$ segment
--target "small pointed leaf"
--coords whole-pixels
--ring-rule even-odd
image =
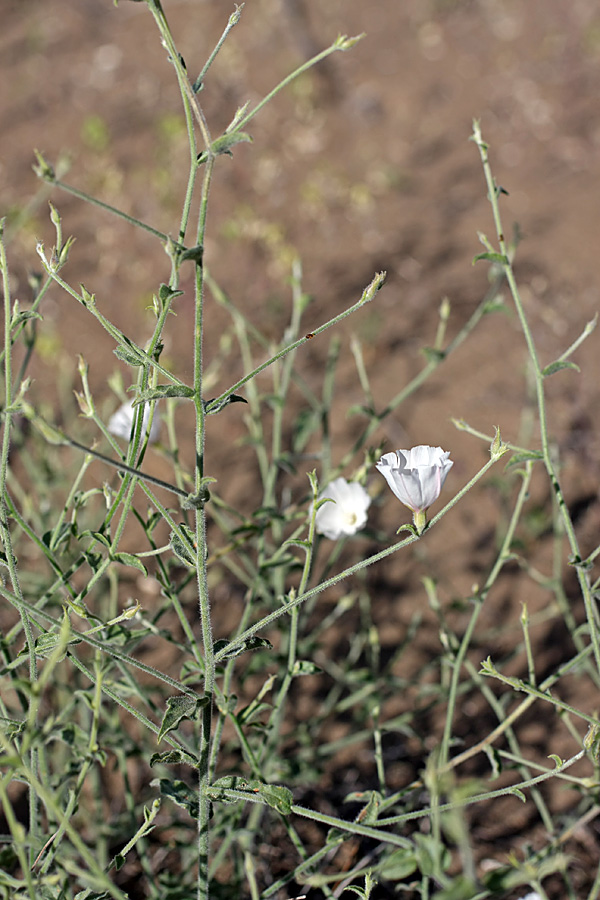
[[[169,287],[169,285],[163,283],[160,286],[158,294],[160,300],[164,303],[177,297],[182,296],[184,292],[180,290],[175,290]],[[182,257],[185,258],[185,255]]]
[[[581,371],[579,367],[571,361],[567,360],[559,360],[550,364],[543,369],[541,374],[545,378],[559,371],[566,369],[570,369],[579,372]]]
[[[199,710],[209,702],[207,697],[201,697],[186,695],[179,695],[167,698],[167,709],[163,717],[159,733],[156,740],[160,742],[165,735],[178,727],[179,723],[184,719],[196,719]]]
[[[242,395],[230,394],[222,399],[212,399],[204,402],[205,413],[208,415],[219,413],[227,406],[233,403],[239,402],[244,403],[248,402]]]
[[[150,785],[159,787],[161,794],[168,797],[175,803],[188,811],[192,818],[198,819],[198,795],[197,790],[191,788],[184,782],[180,780],[172,780],[166,779],[156,779]]]
[[[148,570],[139,558],[132,554],[125,552],[118,552],[112,556],[113,561],[129,566],[133,567],[137,569],[147,576],[148,574]]]
[[[187,566],[193,568],[196,566],[196,555],[194,547],[195,541],[195,534],[187,525],[180,525],[180,530],[186,537],[185,543],[178,533],[172,531],[170,535],[170,546],[175,555]]]
[[[301,660],[297,659],[294,664],[292,671],[292,675],[293,677],[297,676],[312,675],[320,674],[323,670],[313,662],[308,660]]]
[[[219,656],[219,661],[233,659],[245,652],[262,649],[272,649],[272,643],[267,639],[256,636],[254,636],[240,644],[233,645],[229,651],[224,652],[229,645],[229,641],[222,639],[215,642],[214,647],[215,654]]]
[[[152,767],[157,764],[170,765],[180,765],[184,764],[190,766],[197,766],[197,761],[193,761],[191,755],[182,751],[173,749],[162,753],[155,753],[151,756],[149,765]]]
[[[202,264],[203,256],[204,249],[202,245],[198,245],[184,251],[181,255],[181,261],[191,260],[200,266]]]
[[[473,266],[476,262],[483,260],[492,262],[497,263],[504,266],[509,264],[508,258],[503,254],[498,253],[494,252],[487,252],[476,255],[472,262]]]
[[[182,398],[189,399],[194,397],[194,389],[184,384],[172,384],[170,385],[159,385],[141,392],[132,403],[134,407],[142,403],[168,398]]]
[[[127,364],[135,367],[143,365],[145,361],[143,356],[136,349],[128,345],[122,344],[113,350],[114,355],[119,359]]]

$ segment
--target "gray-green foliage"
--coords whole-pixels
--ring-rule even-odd
[[[158,898],[273,897],[311,890],[338,897],[340,882],[361,898],[392,895],[396,887],[423,898],[484,898],[527,883],[544,896],[542,881],[557,871],[573,896],[563,836],[596,802],[598,730],[596,717],[559,698],[562,679],[574,671],[598,685],[600,662],[593,568],[598,549],[583,559],[562,492],[550,441],[544,380],[567,366],[580,341],[542,368],[515,281],[484,141],[474,124],[498,234],[498,250],[482,236],[493,278],[488,293],[450,341],[445,338],[450,305],[444,300],[420,374],[375,409],[359,342],[353,348],[365,401],[352,411],[362,422],[354,444],[339,461],[333,461],[329,420],[340,344],[334,334],[318,397],[303,380],[299,362],[304,344],[375,299],[386,277],[379,273],[348,309],[305,335],[301,319],[308,305],[297,263],[291,277],[291,320],[276,348],[211,276],[204,254],[209,189],[218,190],[220,157],[251,139],[247,129],[266,102],[308,67],[356,42],[344,37],[292,74],[251,110],[240,108],[222,135],[212,135],[200,101],[205,74],[242,12],[236,9],[201,74],[191,83],[158,0],[147,0],[180,87],[192,159],[180,221],[172,225],[178,241],[67,185],[39,153],[36,172],[44,181],[152,233],[167,251],[169,269],[153,300],[155,331],[144,348],[107,319],[93,294],[64,280],[61,271],[77,245],[63,236],[60,214],[50,208],[57,239],[52,251],[37,247],[46,274],[29,309],[13,301],[4,242],[0,257],[5,303],[3,432],[0,465],[3,624],[0,712],[1,797],[6,833],[0,852],[0,887],[5,897],[101,899],[145,896]],[[364,484],[378,450],[374,443],[380,423],[423,385],[487,315],[503,307],[498,292],[508,284],[534,369],[538,400],[540,449],[503,443],[498,432],[483,435],[462,422],[456,424],[490,446],[490,456],[434,518],[421,538],[414,528],[394,542],[372,530],[347,546],[321,541],[314,532],[318,481],[311,472],[299,503],[284,502],[282,484],[301,468],[306,446],[315,446],[322,480],[352,470]],[[383,660],[364,569],[420,541],[503,456],[513,463],[505,471],[511,505],[493,564],[468,601],[468,616],[457,626],[429,577],[422,588],[440,628],[440,660],[408,675],[399,664],[421,626],[419,602],[404,641]],[[578,628],[566,601],[560,572],[547,580],[548,592],[573,638],[574,655],[537,685],[526,614],[522,618],[527,677],[503,675],[502,660],[475,665],[471,654],[478,618],[508,562],[519,560],[514,539],[526,506],[534,466],[544,469],[555,500],[549,520],[558,544],[566,537],[586,612],[586,627]],[[59,425],[42,406],[26,375],[43,324],[38,318],[50,285],[58,285],[106,330],[135,387],[132,437],[124,450],[100,414],[81,359],[78,405],[99,443],[84,442],[81,418]],[[547,846],[500,858],[491,873],[479,870],[469,827],[468,808],[510,794],[534,806],[548,834]],[[204,471],[204,452],[215,414],[243,414],[258,473],[255,512],[247,517],[224,501],[213,473]],[[201,335],[207,293],[228,312],[246,371],[215,398],[205,397]],[[526,758],[512,726],[535,703],[564,715],[574,738],[572,755],[543,766]],[[188,348],[193,376],[187,384],[160,360],[184,265],[194,267],[194,339]],[[460,699],[468,691],[483,697],[497,723],[488,735],[460,751],[453,731]],[[537,787],[585,758],[585,774],[570,779],[582,796],[568,823],[559,820]],[[216,641],[211,622],[211,572],[217,572],[241,601],[230,633]],[[401,788],[389,786],[385,748],[391,741],[417,747],[415,777]],[[169,437],[160,451],[171,467],[170,479],[146,474],[151,432],[143,411],[169,420]],[[336,759],[343,754],[367,754],[369,777],[349,793],[335,783]],[[179,462],[174,410],[184,404],[193,433],[195,467],[190,472]],[[150,573],[157,589],[153,609],[128,602],[123,584]],[[461,763],[487,753],[485,777],[463,778]],[[317,617],[314,599],[342,581],[345,589]],[[419,724],[433,711],[444,724],[433,745]],[[314,678],[310,716],[295,708],[304,684]],[[306,405],[289,423],[291,386],[302,390]],[[137,524],[138,550],[122,549],[129,523]],[[390,699],[413,695],[399,715],[385,715]],[[348,640],[343,655],[331,656],[333,628]],[[87,478],[92,461],[105,467],[102,488]],[[511,704],[491,690],[492,679],[509,687]],[[266,369],[272,378],[269,390],[255,377]],[[348,866],[339,850],[355,842]],[[206,541],[207,514],[218,537]]]

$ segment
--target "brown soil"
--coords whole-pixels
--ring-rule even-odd
[[[376,300],[342,327],[343,348],[333,420],[334,453],[345,454],[363,420],[345,416],[349,407],[363,401],[348,341],[353,333],[361,339],[375,401],[380,408],[422,367],[421,347],[433,342],[441,298],[451,300],[450,338],[464,323],[488,287],[486,264],[471,267],[479,229],[492,237],[493,225],[476,147],[468,141],[473,117],[480,118],[497,180],[508,192],[501,200],[507,228],[517,221],[523,233],[516,269],[543,362],[551,362],[567,348],[599,308],[597,236],[600,232],[600,17],[594,0],[479,0],[364,3],[360,0],[248,0],[242,18],[207,78],[202,100],[214,134],[227,125],[238,105],[256,102],[313,49],[327,45],[339,32],[368,35],[349,53],[337,54],[271,102],[250,128],[253,140],[218,161],[205,257],[211,271],[236,304],[271,337],[278,340],[287,321],[290,297],[284,283],[294,254],[303,259],[304,289],[315,297],[304,318],[307,332],[355,301],[376,270],[388,270],[387,284]],[[122,0],[116,10],[110,0],[4,0],[0,41],[0,212],[21,220],[11,242],[15,295],[28,299],[27,271],[40,268],[33,246],[37,237],[52,245],[46,198],[30,168],[36,147],[53,163],[62,153],[70,157],[69,182],[175,235],[187,166],[176,85],[145,4]],[[484,463],[488,447],[454,428],[449,418],[462,418],[486,434],[499,424],[504,439],[517,441],[523,408],[531,405],[525,376],[526,352],[514,315],[486,317],[474,334],[373,438],[390,447],[429,443],[452,450],[454,490]],[[433,573],[445,604],[468,596],[493,563],[499,501],[483,488],[428,536],[420,555],[408,562],[388,561],[369,574],[383,653],[391,654],[425,598],[419,578]],[[82,279],[118,326],[141,343],[151,331],[144,310],[169,268],[154,239],[63,193],[53,192],[65,233],[78,236],[64,277],[75,285]],[[548,382],[552,435],[561,451],[566,497],[575,513],[584,554],[598,544],[600,446],[593,421],[600,399],[598,344],[594,334],[575,355],[582,373],[561,372]],[[86,356],[95,395],[112,408],[107,378],[117,366],[111,341],[70,298],[54,290],[43,311],[49,339],[47,358],[35,360],[33,394],[55,404],[58,416],[74,415],[69,383],[77,381],[77,353]],[[534,631],[539,679],[572,654],[563,626],[543,614],[549,596],[513,568],[481,614],[473,660],[505,657],[520,639],[519,616],[523,599],[538,618]],[[514,799],[472,816],[479,865],[545,839],[539,820]],[[216,421],[207,449],[207,471],[218,476],[221,495],[252,511],[251,454],[235,445],[243,430],[234,408]],[[216,0],[165,0],[164,4],[181,53],[193,74],[213,46],[231,10]],[[552,715],[543,723],[533,714],[518,733],[524,750],[544,764],[548,753],[573,754],[571,735]],[[190,281],[170,325],[166,357],[189,360],[193,287]],[[403,657],[397,674],[413,673],[440,653],[437,623],[427,612],[409,657]],[[565,849],[576,858],[576,882],[583,887],[600,849],[595,821],[583,826]],[[469,745],[494,726],[490,711],[467,697],[455,733]],[[328,346],[327,334],[306,347],[301,365],[309,383],[318,389]],[[209,363],[229,322],[221,309],[208,305],[205,344]],[[389,501],[376,512],[377,528],[394,534],[400,510]],[[408,749],[395,770],[398,790],[421,766]],[[536,564],[547,571],[552,562],[550,541],[532,532]],[[215,378],[214,394],[228,385],[242,366],[233,354]],[[574,796],[551,786],[546,789],[553,809],[568,812]],[[598,699],[578,681],[572,702],[591,713]],[[533,485],[531,506],[548,504],[545,482],[539,477]],[[350,762],[338,760],[340,781],[331,796],[346,794]],[[584,620],[574,580],[565,586],[577,619]],[[53,398],[43,387],[57,370],[65,390]],[[512,665],[515,674],[525,674],[521,656]],[[433,743],[440,726],[426,722]],[[498,635],[498,621],[512,623]]]

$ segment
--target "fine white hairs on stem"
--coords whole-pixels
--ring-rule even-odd
[[[319,505],[316,513],[315,524],[316,531],[334,541],[340,537],[353,535],[365,526],[367,519],[367,511],[371,502],[371,497],[363,486],[357,482],[348,482],[344,477],[339,477],[334,480],[318,495],[317,504],[324,500],[323,504]]]
[[[108,430],[116,436],[126,440],[130,440],[135,410],[130,400],[120,406],[118,410],[110,417],[108,424]],[[160,426],[160,422],[158,417],[155,413],[150,430],[149,439],[150,443],[156,442],[159,438]],[[148,405],[144,406],[143,421],[143,432],[146,433],[150,410]]]
[[[419,534],[424,530],[426,523],[426,511],[438,498],[448,473],[454,463],[449,459],[450,453],[439,447],[432,447],[428,445],[419,445],[409,450],[398,450],[384,454],[375,466],[384,477],[395,496],[406,506],[413,511],[413,520]]]

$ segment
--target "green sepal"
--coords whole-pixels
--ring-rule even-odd
[[[37,162],[32,167],[36,175],[41,179],[52,184],[56,179],[55,169],[47,161],[44,157],[41,152],[34,148],[34,152]]]
[[[352,48],[361,40],[365,37],[366,33],[364,32],[358,35],[349,37],[345,35],[338,35],[333,45],[336,50],[346,51]]]
[[[411,523],[405,523],[396,530],[396,535],[403,531],[408,531],[412,536],[419,537],[420,535],[416,527]]]

